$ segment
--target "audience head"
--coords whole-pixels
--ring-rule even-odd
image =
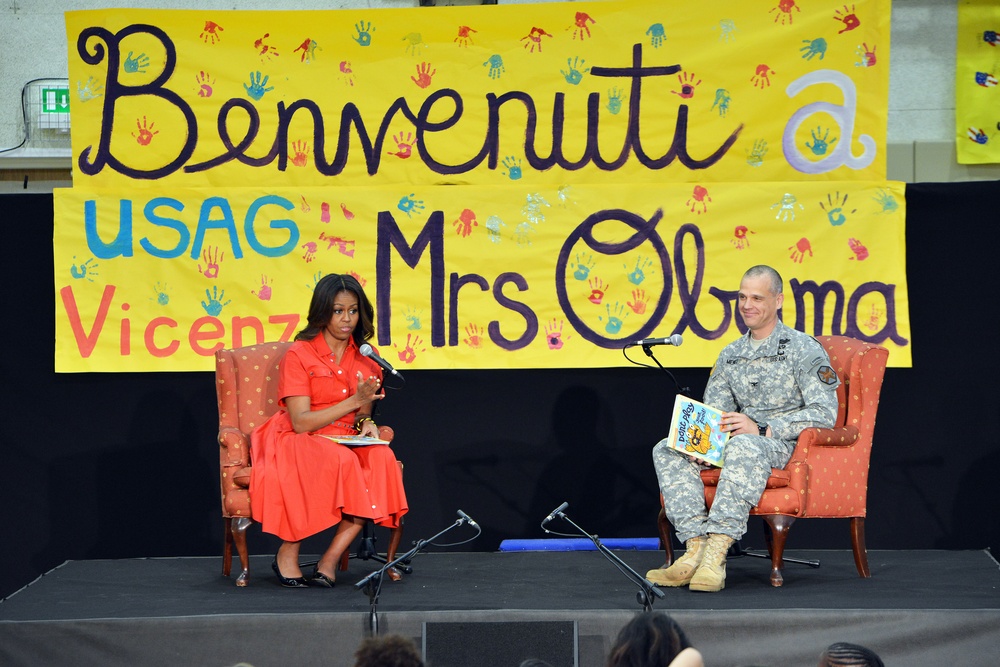
[[[839,642],[830,645],[821,655],[818,667],[884,667],[883,663],[879,656],[869,648],[859,645],[843,642]]]
[[[700,653],[692,647],[685,634],[678,624],[668,615],[658,612],[646,612],[636,616],[621,629],[608,657],[607,667],[665,667],[674,663],[675,667],[700,667],[702,663]]]
[[[399,635],[386,635],[388,636],[373,637],[363,640],[355,654],[355,667],[425,667],[420,654],[413,641]]]
[[[519,667],[552,667],[551,664],[543,660],[535,658],[529,658],[524,660],[520,663]]]

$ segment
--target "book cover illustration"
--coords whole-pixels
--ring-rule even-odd
[[[721,428],[722,411],[688,397],[678,394],[675,401],[668,438],[668,445],[675,449],[717,467],[722,467],[724,462],[724,447],[730,436],[729,432],[723,432]]]

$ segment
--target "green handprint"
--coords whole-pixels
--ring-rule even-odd
[[[149,58],[144,53],[140,54],[137,58],[133,58],[133,52],[130,51],[123,64],[124,73],[143,73],[149,64]]]
[[[375,29],[370,21],[366,23],[362,21],[354,25],[359,35],[356,37],[352,37],[360,46],[365,47],[370,46],[372,39],[371,34]]]

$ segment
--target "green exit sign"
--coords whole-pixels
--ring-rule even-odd
[[[69,113],[69,88],[58,87],[60,88],[41,88],[42,113]]]

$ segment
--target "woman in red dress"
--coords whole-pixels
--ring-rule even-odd
[[[408,509],[400,470],[393,452],[387,445],[348,447],[323,436],[356,434],[378,437],[379,430],[372,418],[373,403],[385,396],[380,391],[382,368],[359,352],[359,346],[374,335],[374,310],[358,281],[351,275],[330,274],[322,278],[314,289],[306,328],[299,332],[280,364],[278,403],[283,408],[254,430],[251,437],[252,468],[250,490],[252,517],[261,523],[264,531],[279,536],[283,541],[271,566],[283,587],[302,587],[309,584],[333,587],[336,564],[369,519],[380,525],[395,529]],[[298,560],[301,540],[339,523],[339,527],[308,580],[302,574]]]

